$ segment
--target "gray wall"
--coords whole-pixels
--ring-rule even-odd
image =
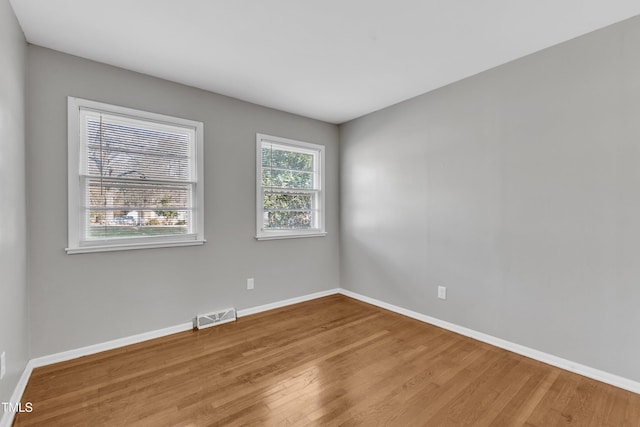
[[[640,18],[633,18],[340,126],[341,163],[341,285],[347,289],[587,365],[640,381],[640,341],[637,334],[640,323],[640,48]],[[448,286],[448,300],[437,300],[437,285]]]
[[[7,375],[0,383],[0,402],[8,401],[26,364],[28,353],[26,255],[27,234],[25,220],[25,177],[25,84],[24,77],[26,61],[26,42],[8,0],[0,0],[0,208],[0,352],[5,351],[7,359]],[[3,412],[0,408],[0,419]]]
[[[339,283],[338,164],[338,126],[292,115],[35,46],[29,46],[27,82],[28,190],[30,319],[31,323],[31,356],[36,357],[188,322],[198,313],[231,306],[242,309],[337,287]],[[202,121],[205,127],[205,231],[208,242],[202,247],[169,248],[90,254],[66,255],[64,249],[67,245],[67,144],[66,99],[68,95]],[[327,237],[268,241],[255,241],[255,136],[259,132],[326,145]],[[256,289],[247,292],[245,280],[255,277]]]

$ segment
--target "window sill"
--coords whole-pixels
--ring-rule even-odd
[[[193,246],[199,246],[204,244],[207,240],[189,240],[187,241],[161,242],[145,243],[125,244],[102,246],[89,246],[73,248],[66,248],[65,250],[68,255],[84,253],[106,252],[115,251],[145,249],[170,247]]]
[[[293,234],[286,234],[270,235],[256,236],[256,239],[260,241],[263,240],[267,240],[290,239],[298,238],[315,237],[324,237],[328,234],[325,232],[313,232],[315,233]]]

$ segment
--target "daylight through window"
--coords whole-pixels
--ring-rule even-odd
[[[70,158],[69,191],[70,196],[69,253],[81,252],[193,244],[203,243],[202,216],[202,181],[201,177],[202,123],[180,119],[69,97],[69,154]]]
[[[257,134],[257,239],[320,236],[325,234],[324,219],[323,166],[324,146],[260,134]]]

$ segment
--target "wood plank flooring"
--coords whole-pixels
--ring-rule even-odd
[[[186,332],[34,370],[22,400],[33,404],[34,412],[17,414],[15,426],[224,426],[261,425],[518,426],[640,426],[640,395],[592,380],[340,295],[335,295],[239,319],[237,322],[200,331]]]

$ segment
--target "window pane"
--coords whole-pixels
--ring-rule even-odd
[[[260,240],[265,239],[324,235],[324,193],[321,187],[323,182],[324,146],[305,142],[261,134],[257,134],[256,143],[257,152],[256,161],[259,174],[257,178],[256,190],[260,198],[256,207],[256,238]]]
[[[278,193],[266,192],[264,196],[264,203],[263,205],[265,210],[308,210],[313,208],[313,195],[309,194],[294,194]]]
[[[190,211],[174,211],[176,216],[158,216],[156,211],[142,210],[129,211],[127,210],[101,211],[90,210],[88,214],[90,220],[86,230],[86,240],[120,239],[125,238],[182,235],[190,233]]]
[[[91,143],[98,143],[102,140],[103,144],[110,144],[116,149],[142,152],[148,154],[163,154],[181,156],[189,156],[191,151],[191,132],[187,129],[181,129],[176,126],[173,131],[154,129],[153,123],[136,120],[135,125],[131,123],[133,119],[126,119],[108,114],[93,113],[89,112],[87,116],[87,140]]]
[[[191,185],[158,185],[142,183],[126,183],[114,181],[95,179],[88,179],[86,186],[86,196],[87,208],[85,237],[87,240],[96,239],[183,234],[189,233],[192,225],[191,216]]]
[[[203,165],[202,148],[204,125],[200,122],[72,97],[68,97],[69,124],[68,133],[68,150],[78,153],[78,161],[69,164],[69,206],[78,206],[68,212],[69,254],[91,252],[196,244],[204,244],[203,220],[202,183]]]
[[[285,188],[306,189],[313,189],[314,187],[313,172],[298,172],[285,170],[263,169],[262,174],[262,185],[265,187]]]
[[[191,174],[189,153],[191,149],[189,133],[174,133],[155,131],[142,127],[138,128],[100,121],[99,117],[87,119],[87,149],[86,170],[89,175],[98,176],[143,179],[182,180],[191,180]]]
[[[275,229],[311,229],[314,222],[314,215],[313,211],[271,211],[265,210],[264,217],[263,228],[272,230]]]
[[[189,159],[176,157],[161,157],[146,155],[138,153],[126,152],[112,150],[106,147],[102,150],[94,146],[88,146],[87,166],[88,174],[92,176],[101,176],[109,178],[123,178],[148,179],[173,180],[188,181],[190,177]]]
[[[129,183],[125,182],[95,179],[87,179],[87,201],[90,208],[96,207],[113,209],[142,208],[153,208],[157,210],[168,209],[181,209],[190,208],[191,184],[175,185],[160,185],[149,183]]]
[[[277,149],[273,149],[269,146],[262,147],[262,166],[267,167],[303,171],[313,171],[314,163],[312,154],[308,154],[291,151]]]

